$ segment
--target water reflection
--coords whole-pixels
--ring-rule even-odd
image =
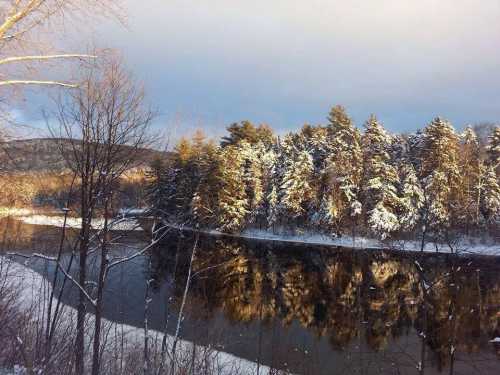
[[[500,303],[500,261],[483,258],[468,259],[444,256],[365,251],[269,244],[262,242],[251,243],[225,239],[214,240],[204,236],[193,266],[194,276],[190,291],[197,304],[197,308],[204,311],[207,319],[221,312],[231,322],[239,324],[261,322],[265,325],[264,334],[270,336],[277,322],[284,330],[295,325],[312,334],[319,340],[327,340],[331,351],[343,353],[342,363],[365,354],[367,361],[373,361],[374,357],[384,357],[384,366],[423,372],[440,371],[453,365],[453,369],[498,373],[500,365],[494,346],[487,341],[499,335]],[[172,236],[163,247],[152,253],[153,274],[158,286],[165,280],[172,280],[172,273],[176,273],[175,296],[181,296],[184,284],[192,238],[179,239]],[[295,337],[299,347],[301,337]],[[170,266],[177,264],[176,271]]]
[[[365,251],[249,241],[201,236],[193,267],[193,276],[181,330],[181,337],[203,345],[208,345],[283,370],[304,374],[437,374],[441,373],[472,374],[500,374],[500,349],[488,341],[500,335],[500,258],[469,258],[389,252]],[[110,273],[105,293],[104,316],[109,319],[141,327],[144,321],[144,300],[147,280],[153,279],[154,293],[149,309],[150,329],[163,330],[166,324],[169,334],[175,331],[181,297],[184,291],[193,238],[187,234],[183,236],[172,235],[145,257],[124,264]],[[3,235],[2,250],[56,252],[60,232],[57,228],[22,224],[14,220],[0,220],[0,229]],[[129,233],[122,238],[113,250],[117,252],[141,248],[146,238],[136,233]],[[46,276],[55,271],[51,264],[38,260],[30,265]],[[74,306],[76,302],[76,290],[70,287],[64,295],[64,302]],[[67,245],[69,251],[77,234],[69,230]]]

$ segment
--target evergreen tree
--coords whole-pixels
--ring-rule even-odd
[[[488,145],[479,142],[473,130],[468,127],[459,138],[449,122],[436,117],[422,132],[407,136],[391,136],[373,116],[367,121],[363,135],[356,129],[342,107],[337,106],[331,110],[327,126],[304,126],[300,132],[287,134],[280,142],[266,126],[256,127],[247,122],[231,126],[229,134],[219,147],[206,140],[202,131],[197,131],[191,139],[182,138],[169,159],[153,161],[150,168],[148,193],[153,212],[169,220],[184,223],[196,223],[205,227],[215,227],[228,232],[240,231],[249,226],[312,228],[325,232],[339,234],[359,226],[382,239],[404,233],[408,235],[421,225],[423,245],[429,232],[434,233],[436,239],[457,230],[467,231],[486,223],[489,227],[497,225],[500,214],[500,199],[498,167],[499,157],[500,130],[497,126],[490,136]],[[362,213],[365,220],[358,220]]]
[[[192,199],[192,212],[195,222],[202,226],[208,226],[217,224],[217,209],[218,205],[217,198],[218,191],[220,190],[218,177],[220,164],[219,155],[219,149],[212,143],[210,142],[202,146],[202,154],[200,160],[200,181]]]
[[[479,185],[481,193],[481,210],[487,223],[492,224],[496,224],[500,218],[500,184],[493,166],[489,166],[481,165],[480,169],[482,177]]]
[[[220,166],[218,180],[219,178],[220,189],[218,193],[218,208],[217,212],[218,218],[218,226],[220,230],[228,232],[233,232],[241,230],[246,224],[246,217],[249,212],[248,208],[249,202],[247,195],[246,187],[244,183],[244,167],[245,159],[240,150],[237,146],[231,145],[222,149],[220,157]]]
[[[354,220],[354,217],[360,214],[360,203],[358,199],[359,188],[362,171],[362,153],[360,143],[360,133],[353,125],[351,120],[347,115],[343,107],[337,106],[331,110],[328,118],[329,122],[327,126],[327,151],[328,155],[325,162],[328,184],[328,190],[323,193],[321,207],[328,207],[321,221],[327,220],[337,227],[337,232],[340,232],[340,225],[343,220],[350,217]]]
[[[497,177],[500,176],[500,126],[496,126],[489,137],[489,141],[487,146],[488,160],[489,164],[495,169]]]
[[[363,187],[365,208],[367,214],[368,222],[372,231],[383,239],[390,235],[390,233],[400,229],[396,212],[399,202],[398,203],[397,187],[399,183],[399,177],[396,169],[391,163],[391,158],[389,153],[392,145],[392,138],[378,122],[374,115],[365,123],[365,132],[362,138],[364,167]]]
[[[401,189],[399,195],[399,223],[401,228],[406,231],[412,231],[418,223],[421,217],[421,210],[424,204],[424,192],[423,192],[419,181],[416,175],[413,165],[410,163],[402,163],[401,166],[400,178],[402,182],[401,185]]]
[[[170,188],[175,187],[168,183],[167,172],[170,169],[165,158],[155,158],[150,165],[147,174],[148,185],[146,191],[147,199],[152,210],[152,214],[158,216],[163,216],[168,210],[168,206],[169,196],[171,195]]]
[[[480,217],[479,200],[479,192],[478,185],[480,161],[480,152],[478,140],[474,131],[471,127],[467,127],[461,137],[462,139],[460,154],[460,176],[461,182],[459,199],[461,208],[459,211],[460,217],[458,218],[463,224],[467,233],[471,225],[475,226],[479,224]]]
[[[278,201],[278,192],[279,184],[277,170],[277,157],[275,145],[273,145],[265,150],[262,155],[262,187],[263,195],[261,203],[257,210],[257,220],[259,225],[263,224],[268,227],[272,227],[277,219]]]
[[[410,163],[411,163],[414,169],[419,176],[422,169],[422,162],[421,158],[424,153],[425,141],[425,136],[422,130],[419,130],[415,133],[409,135],[406,141],[406,155],[405,159]]]
[[[296,150],[296,154],[288,162],[285,168],[280,188],[281,192],[280,205],[285,215],[295,218],[304,218],[308,211],[312,192],[309,183],[311,179],[313,171],[313,165],[312,158],[307,150]]]
[[[436,118],[424,129],[424,146],[421,151],[420,160],[421,167],[419,176],[422,180],[426,199],[426,206],[428,223],[432,228],[438,232],[442,231],[448,228],[454,215],[460,208],[460,204],[458,200],[459,194],[459,138],[450,123],[440,118]]]
[[[272,130],[268,125],[264,124],[257,127],[248,121],[243,121],[240,123],[234,123],[230,125],[227,129],[229,135],[222,138],[221,145],[223,147],[230,145],[235,145],[244,140],[250,144],[255,144],[261,142],[267,146],[271,145],[274,141],[274,134]]]
[[[263,166],[262,157],[265,152],[264,145],[260,142],[252,145],[244,140],[238,143],[238,147],[239,151],[244,159],[244,178],[242,182],[246,188],[246,195],[248,199],[249,222],[254,223],[260,214],[263,203],[264,194],[263,187]]]

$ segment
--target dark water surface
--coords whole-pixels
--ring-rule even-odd
[[[204,345],[208,345],[263,364],[304,374],[500,374],[500,349],[488,341],[500,335],[500,258],[486,257],[468,258],[442,255],[349,249],[274,243],[200,236],[193,264],[193,275],[181,331],[182,338]],[[105,318],[141,327],[144,320],[144,300],[147,280],[152,280],[153,293],[149,313],[150,328],[162,330],[167,317],[170,334],[175,330],[180,302],[184,289],[194,240],[190,234],[173,234],[148,254],[111,271],[106,289]],[[58,230],[52,227],[33,226],[1,220],[0,231],[12,234],[16,225],[24,235],[17,240],[3,241],[3,247],[52,252],[57,248]],[[122,240],[122,245],[113,251],[118,254],[142,247],[147,239],[139,233],[128,233]],[[40,272],[52,271],[52,266],[40,260],[30,265]],[[75,306],[75,290],[68,290],[64,295],[64,302]],[[70,243],[74,232],[69,231]]]

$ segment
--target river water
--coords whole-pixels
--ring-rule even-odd
[[[449,374],[452,368],[454,374],[500,374],[500,347],[488,341],[500,335],[500,257],[460,257],[445,255],[350,249],[204,236],[200,236],[192,267],[192,276],[181,326],[181,337],[201,345],[207,345],[274,368],[302,374]],[[174,332],[185,287],[194,241],[191,233],[173,233],[149,253],[114,269],[110,274],[105,294],[105,318],[142,328],[144,319],[144,301],[147,281],[151,279],[152,299],[149,310],[150,329],[162,330],[167,320],[168,333]],[[0,229],[3,234],[2,249],[54,253],[58,247],[59,228],[27,225],[11,219],[0,220]],[[115,255],[141,248],[148,241],[144,233],[124,233],[113,251]],[[40,260],[29,264],[38,272],[51,274],[53,266]],[[75,291],[70,288],[64,294],[64,303],[76,305]],[[68,245],[75,232],[69,231]]]

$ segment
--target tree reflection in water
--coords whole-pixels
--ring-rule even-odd
[[[305,373],[468,373],[500,373],[499,351],[488,340],[499,335],[500,305],[500,260],[486,257],[467,258],[459,256],[381,251],[366,251],[235,240],[236,239],[202,237],[194,263],[190,297],[191,310],[188,319],[214,320],[221,314],[234,325],[248,324],[255,333],[245,344],[233,344],[230,329],[226,329],[221,338],[227,350],[246,344],[246,357],[253,356],[269,365]],[[173,279],[173,296],[181,297],[185,282],[192,238],[172,236],[152,253],[152,272],[157,288]],[[329,356],[335,357],[336,368],[324,368],[321,364],[330,363]],[[325,350],[325,339],[330,349]],[[317,339],[309,340],[311,334]]]

